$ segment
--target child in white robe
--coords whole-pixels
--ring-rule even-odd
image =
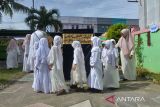
[[[96,37],[92,37],[91,40],[93,45],[91,51],[90,63],[91,69],[89,77],[89,85],[91,89],[92,92],[101,92],[103,89],[103,81],[102,77],[103,77],[102,67],[101,54],[101,50],[100,48],[101,42],[100,38]]]
[[[16,41],[15,39],[11,39],[7,47],[7,62],[6,60],[7,64],[7,69],[18,68],[18,55],[20,55],[20,51]]]
[[[86,74],[85,64],[84,60],[84,56],[83,51],[81,45],[79,41],[73,41],[72,46],[74,49],[74,55],[73,55],[74,57],[72,66],[71,75],[71,85],[76,86],[76,88],[84,88],[83,86],[84,82],[85,84],[87,83]]]
[[[39,42],[39,47],[36,53],[36,59],[35,63],[36,75],[34,87],[34,90],[38,92],[43,92],[47,94],[51,92],[51,83],[50,78],[49,69],[47,61],[47,57],[49,53],[48,40],[45,38],[41,38]]]
[[[118,48],[114,45],[116,45],[116,41],[113,39],[111,39],[112,43],[112,47],[114,51],[116,59],[116,66],[117,70],[118,74],[117,72],[117,77],[119,80],[120,81],[119,68],[119,53]]]
[[[34,45],[34,52],[33,50],[34,54],[33,52],[34,57],[33,55],[34,63],[34,73],[33,71],[34,75],[34,78],[32,86],[32,88],[35,88],[36,74],[37,76],[36,67],[35,68],[36,64],[35,66],[36,58],[36,53],[38,49],[39,45],[39,42],[35,42]]]
[[[68,87],[66,85],[63,72],[63,59],[61,47],[62,43],[62,40],[60,36],[55,36],[54,39],[53,44],[54,42],[54,44],[51,49],[48,56],[48,62],[50,69],[50,74],[52,86],[52,92],[56,93],[57,95],[61,95],[66,93],[67,91],[68,93]]]
[[[104,76],[103,80],[104,84],[104,87],[107,88],[119,88],[119,78],[117,78],[118,72],[116,69],[116,58],[114,48],[112,48],[113,46],[112,41],[108,40],[105,42],[105,48],[107,49],[105,57],[105,61]]]
[[[25,52],[24,53],[23,67],[23,71],[25,72],[29,72],[30,68],[28,67],[30,67],[28,63],[27,64],[29,52],[30,39],[31,35],[29,34],[27,34],[25,39],[23,43],[23,48]]]

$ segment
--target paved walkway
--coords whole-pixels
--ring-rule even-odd
[[[158,85],[152,84],[151,82],[147,81],[139,81],[125,82],[121,83],[121,88],[113,91],[107,90],[102,94],[90,93],[88,92],[84,93],[80,92],[73,92],[66,95],[58,96],[57,96],[53,94],[49,94],[35,93],[31,87],[33,78],[33,74],[28,74],[17,82],[9,87],[0,92],[0,107],[160,107],[160,86]],[[112,100],[116,100],[115,102]],[[108,99],[109,101],[105,100]]]

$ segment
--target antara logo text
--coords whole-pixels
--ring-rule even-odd
[[[144,97],[117,97],[114,95],[107,97],[105,100],[113,104],[115,104],[117,102],[145,102],[145,101]]]

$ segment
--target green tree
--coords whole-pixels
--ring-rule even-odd
[[[25,20],[25,21],[30,28],[30,29],[35,30],[36,25],[39,24],[43,25],[44,30],[48,27],[46,26],[50,26],[54,27],[54,28],[56,32],[62,29],[62,23],[58,20],[59,16],[59,13],[57,9],[52,9],[48,11],[44,6],[41,6],[39,10],[35,9],[31,9],[30,13],[26,19]]]
[[[13,11],[27,13],[29,12],[29,8],[19,3],[14,0],[0,0],[0,17],[2,17],[2,13],[7,14],[5,15],[10,15],[11,18],[13,15]]]
[[[117,42],[118,40],[121,36],[120,31],[121,33],[121,30],[128,27],[126,24],[118,23],[119,24],[115,24],[111,26],[110,26],[107,32],[107,38],[110,39],[115,39]]]
[[[143,67],[143,61],[144,63],[143,54],[143,48],[144,50],[143,44],[143,40],[140,36],[138,40],[138,37],[135,41],[135,49],[137,62],[137,67],[142,69]]]

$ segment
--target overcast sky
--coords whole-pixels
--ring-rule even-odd
[[[54,8],[59,9],[60,15],[63,16],[75,16],[92,17],[96,17],[115,18],[126,18],[137,19],[138,17],[138,5],[137,3],[127,2],[129,0],[35,0],[35,8],[38,8],[43,5],[48,9]],[[28,28],[24,22],[24,17],[25,19],[26,15],[21,13],[15,13],[12,19],[10,17],[3,15],[2,22],[0,25],[0,29],[5,28],[24,29],[28,29]],[[31,7],[32,5],[32,0],[15,0],[22,4],[26,6]]]

